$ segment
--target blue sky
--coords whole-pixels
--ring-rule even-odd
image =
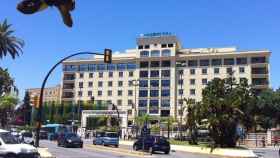
[[[9,22],[13,24],[13,28],[17,36],[25,40],[24,54],[15,60],[13,60],[9,57],[0,60],[0,66],[8,68],[15,79],[17,85],[21,91],[21,97],[26,88],[39,87],[42,81],[44,76],[52,65],[61,58],[71,53],[78,51],[101,51],[105,48],[111,48],[115,51],[122,51],[128,48],[134,48],[136,44],[135,39],[140,33],[159,32],[171,32],[176,34],[180,39],[184,47],[192,48],[201,47],[213,47],[236,46],[241,50],[250,50],[268,49],[272,51],[271,62],[271,84],[274,89],[280,86],[280,75],[276,68],[280,65],[278,61],[280,58],[280,47],[279,43],[280,39],[280,0],[271,0],[267,1],[261,0],[180,0],[110,0],[94,1],[76,0],[76,9],[73,13],[74,27],[70,29],[64,26],[57,10],[52,8],[31,16],[23,15],[16,10],[16,4],[21,0],[6,0],[0,4],[0,22],[7,18]],[[47,85],[55,85],[59,83],[61,78],[61,67],[51,77]]]

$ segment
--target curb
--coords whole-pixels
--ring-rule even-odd
[[[145,157],[154,157],[152,156],[148,153],[144,152],[135,151],[127,149],[119,148],[106,147],[98,145],[94,145],[88,144],[86,145],[85,146],[89,149],[96,149],[102,151],[107,151],[108,153],[108,149],[111,153],[112,152],[121,154],[125,154],[130,156]]]
[[[51,154],[48,150],[48,148],[37,148],[38,152],[39,153],[41,158],[57,158]]]
[[[211,149],[210,148],[206,148],[191,146],[172,145],[171,146],[171,150],[186,152],[192,153],[209,155],[218,156],[224,158],[257,158],[257,156],[252,150],[248,149],[249,150],[231,149],[223,149],[219,148],[215,149],[211,152],[210,153]],[[120,144],[125,145],[132,146],[133,142],[131,141],[120,141]]]

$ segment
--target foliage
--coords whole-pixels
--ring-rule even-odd
[[[14,87],[14,81],[10,75],[8,71],[8,69],[4,69],[0,67],[0,96],[3,96],[5,94],[9,94],[11,90],[12,87]]]
[[[0,113],[1,127],[5,128],[8,123],[9,119],[11,118],[11,114],[14,112],[14,108],[18,101],[19,100],[15,97],[10,95],[5,95],[1,97],[0,98]]]
[[[30,97],[28,92],[26,92],[23,100],[23,104],[22,107],[23,105],[22,109],[23,107],[23,112],[24,124],[26,125],[30,125],[31,123],[31,117],[32,107],[30,103]]]
[[[24,41],[12,35],[14,32],[15,31],[11,30],[11,24],[8,24],[7,20],[3,20],[5,21],[1,24],[0,22],[0,59],[7,55],[8,53],[14,60],[17,55],[18,57],[21,52],[22,54],[22,49],[24,45]]]

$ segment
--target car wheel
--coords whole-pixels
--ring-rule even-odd
[[[83,144],[82,145],[81,143],[80,148],[83,148]]]
[[[133,145],[133,150],[137,151],[138,150],[136,145]]]
[[[8,154],[4,157],[7,158],[16,158],[18,157],[14,154]]]
[[[152,156],[153,152],[153,148],[151,146],[149,149],[149,152]]]
[[[168,150],[163,153],[168,154],[169,154],[170,150]]]
[[[120,145],[115,145],[116,148],[120,147],[118,146]]]

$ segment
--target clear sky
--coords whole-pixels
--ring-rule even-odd
[[[53,64],[64,56],[77,51],[101,51],[105,48],[111,48],[115,51],[123,51],[128,48],[135,48],[136,44],[135,39],[140,33],[159,32],[171,32],[176,34],[180,39],[184,47],[190,48],[203,47],[214,47],[237,46],[239,50],[250,50],[268,49],[272,51],[271,61],[271,84],[274,89],[280,86],[279,62],[280,56],[280,0],[271,0],[267,1],[263,0],[76,0],[76,10],[72,13],[74,21],[74,27],[70,29],[64,26],[58,12],[54,7],[32,16],[23,15],[16,10],[16,4],[21,0],[2,0],[0,7],[0,22],[6,18],[11,23],[16,35],[25,40],[24,54],[15,60],[13,60],[9,57],[0,60],[0,66],[8,68],[15,79],[16,83],[20,90],[22,97],[26,88],[36,87],[40,86],[44,76]],[[47,85],[55,85],[60,83],[61,75],[61,67],[51,77]]]

